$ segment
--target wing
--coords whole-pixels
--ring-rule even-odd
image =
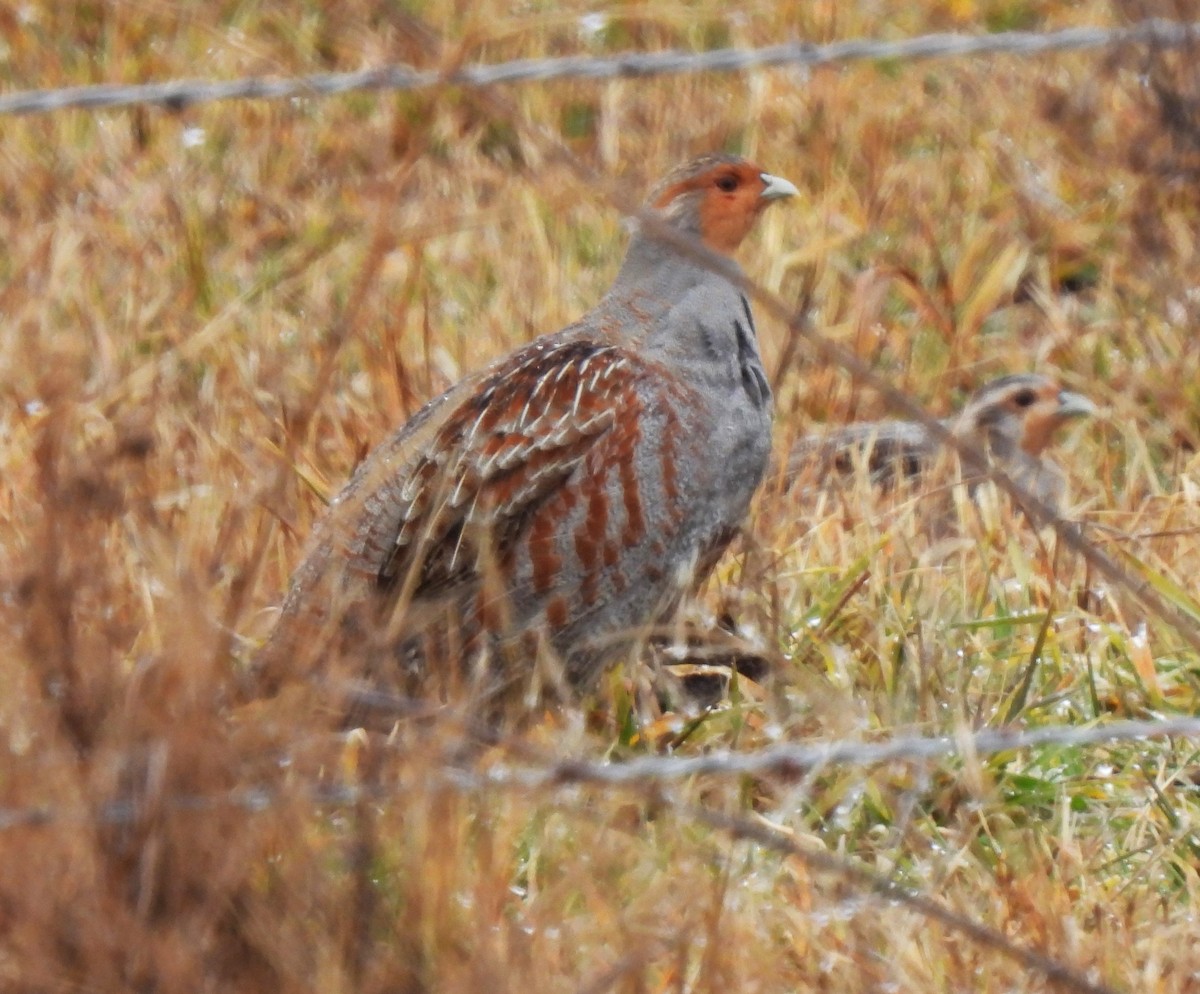
[[[865,467],[872,481],[886,485],[894,482],[897,471],[901,477],[911,477],[918,474],[934,447],[927,431],[919,424],[894,421],[854,424],[821,436],[810,436],[800,439],[792,450],[789,467],[792,478],[798,477],[806,468],[815,467],[823,474],[831,470],[843,475],[850,475],[861,465]]]
[[[533,344],[442,400],[438,410],[384,445],[364,463],[331,513],[345,523],[341,529],[349,567],[385,588],[400,585],[412,599],[434,597],[469,583],[478,573],[481,555],[501,561],[536,508],[578,468],[598,439],[611,429],[621,409],[632,403],[637,361],[615,345],[572,336],[561,336]]]

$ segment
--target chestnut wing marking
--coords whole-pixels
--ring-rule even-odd
[[[502,558],[524,529],[529,514],[576,470],[598,439],[611,429],[624,405],[622,399],[632,388],[636,374],[629,357],[615,346],[586,341],[574,341],[535,351],[526,350],[487,376],[473,393],[462,401],[394,487],[400,508],[390,514],[394,530],[376,575],[380,587],[404,583],[416,597],[436,595],[468,581],[477,573],[480,553]],[[374,533],[379,522],[374,520],[367,528]]]

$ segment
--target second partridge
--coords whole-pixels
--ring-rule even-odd
[[[1054,507],[1061,499],[1064,487],[1061,470],[1044,456],[1055,432],[1073,418],[1095,415],[1097,407],[1083,395],[1062,389],[1054,379],[1040,374],[1014,374],[994,379],[976,391],[960,414],[942,421],[944,427],[991,464],[1000,468],[1039,500]],[[889,487],[898,478],[914,478],[930,469],[941,446],[926,426],[915,422],[883,421],[852,424],[827,434],[804,437],[793,448],[789,463],[789,475],[796,479],[809,472],[827,480],[830,469],[837,474],[848,474],[860,465],[866,469],[874,483]]]

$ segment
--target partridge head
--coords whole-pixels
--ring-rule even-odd
[[[975,392],[957,419],[953,429],[960,437],[973,439],[985,445],[993,457],[1004,460],[1019,452],[1038,459],[1051,443],[1057,431],[1075,418],[1095,415],[1097,409],[1094,403],[1081,394],[1065,390],[1052,378],[1036,374],[1015,374],[994,379]]]
[[[698,237],[710,250],[729,255],[738,248],[768,204],[775,200],[797,195],[797,187],[783,179],[766,173],[751,163],[737,157],[724,155],[705,155],[680,165],[659,182],[648,197],[646,207],[658,213],[678,231]]]
[[[257,660],[269,678],[309,672],[333,657],[378,679],[401,674],[452,682],[467,673],[487,673],[500,682],[521,681],[544,656],[558,660],[570,685],[585,686],[648,628],[669,616],[681,598],[710,571],[742,520],[766,466],[770,441],[771,393],[763,371],[750,304],[737,284],[678,238],[683,235],[726,257],[739,246],[769,202],[798,192],[791,184],[736,156],[706,154],[675,169],[653,189],[614,284],[592,311],[564,330],[535,340],[448,389],[369,455],[320,522],[287,596],[279,621]]]
[[[1065,489],[1063,471],[1045,454],[1055,434],[1071,420],[1096,415],[1097,409],[1093,402],[1081,394],[1065,390],[1052,378],[1036,374],[1013,374],[990,382],[975,393],[960,415],[953,431],[964,441],[975,445],[1020,486],[1040,501],[1053,507],[1061,502]]]

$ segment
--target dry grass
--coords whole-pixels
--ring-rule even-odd
[[[924,765],[822,770],[792,781],[708,779],[647,791],[460,789],[446,766],[543,755],[596,757],[844,739],[1196,711],[1199,663],[1184,641],[1000,501],[967,502],[952,492],[791,498],[765,487],[741,553],[725,561],[704,597],[754,626],[779,662],[769,689],[742,682],[730,703],[687,728],[617,673],[593,705],[542,716],[515,741],[464,755],[455,722],[401,722],[391,736],[337,733],[329,709],[302,692],[244,703],[239,679],[320,508],[365,450],[461,373],[579,314],[602,293],[622,255],[619,217],[529,130],[470,93],[449,92],[6,119],[0,139],[0,381],[3,656],[0,660],[0,983],[13,991],[389,991],[1046,990],[1040,973],[787,853],[738,838],[697,816],[700,807],[874,870],[1118,990],[1192,991],[1200,974],[1196,755],[1188,741],[1041,750]],[[714,146],[743,151],[801,187],[803,204],[773,211],[742,257],[748,272],[790,300],[812,291],[812,322],[941,414],[998,372],[1049,369],[1108,408],[1104,421],[1074,430],[1063,447],[1076,515],[1104,548],[1184,605],[1200,563],[1196,145],[1200,142],[1187,59],[1127,54],[1016,58],[623,82],[547,84],[507,91],[519,113],[637,191],[682,156]],[[147,3],[26,4],[0,13],[0,81],[6,87],[344,69],[433,57],[394,4]],[[885,21],[881,5],[756,3],[740,14],[713,0],[615,9],[599,34],[580,33],[581,4],[514,11],[485,0],[473,13],[417,4],[452,58],[491,60],[572,52],[707,46],[1119,22],[1107,4],[1003,1],[917,3]],[[814,425],[887,414],[874,395],[789,347],[779,324],[761,321],[764,351],[778,378],[778,446]],[[329,792],[358,783],[371,793],[345,803]],[[14,823],[13,810],[46,809],[45,818]],[[1123,13],[1171,13],[1144,0]]]

